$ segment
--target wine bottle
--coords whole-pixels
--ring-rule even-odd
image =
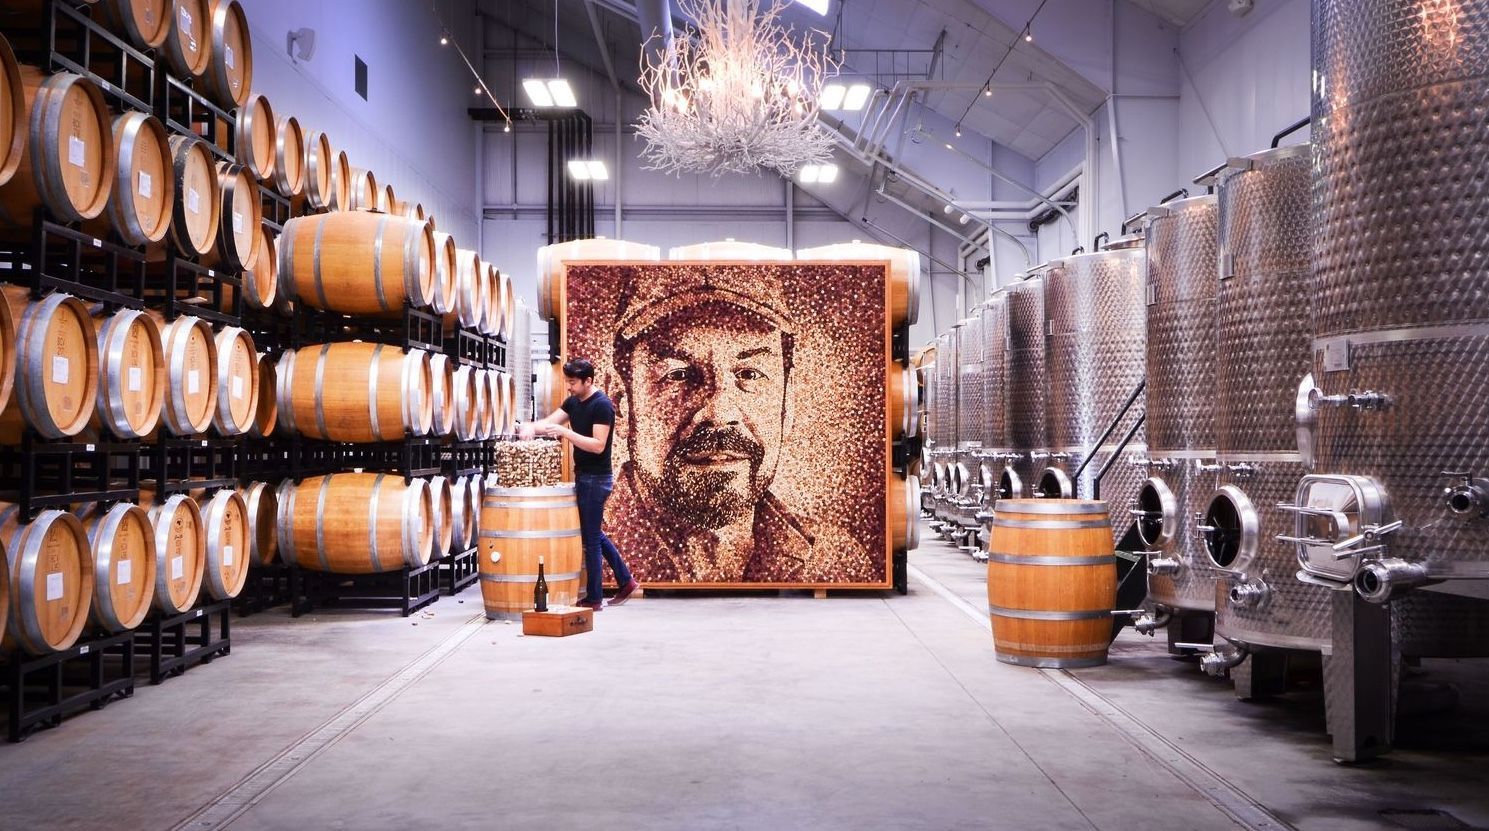
[[[546,581],[544,570],[544,560],[540,554],[537,579],[534,590],[534,609],[538,612],[544,612],[548,611],[548,587]]]

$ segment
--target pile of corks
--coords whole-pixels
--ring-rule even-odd
[[[506,442],[500,442],[496,444],[495,470],[498,487],[544,487],[557,485],[562,482],[562,450],[559,441],[544,439],[535,439]]]

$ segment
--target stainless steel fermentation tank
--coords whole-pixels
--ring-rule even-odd
[[[954,488],[950,520],[957,526],[949,531],[961,547],[968,552],[975,552],[977,531],[981,525],[978,515],[992,483],[980,478],[985,424],[988,417],[983,373],[985,348],[983,319],[979,307],[959,323],[956,329],[957,347],[957,429],[956,454],[952,477]]]
[[[1147,475],[1131,505],[1114,504],[1114,512],[1131,507],[1141,539],[1148,549],[1148,600],[1167,623],[1171,650],[1180,651],[1179,643],[1211,641],[1216,582],[1221,574],[1206,553],[1203,537],[1194,520],[1208,502],[1217,484],[1214,384],[1218,229],[1217,197],[1210,195],[1189,197],[1185,197],[1148,209],[1146,227],[1146,456],[1136,459]]]
[[[1325,659],[1325,685],[1336,755],[1347,760],[1370,756],[1390,746],[1397,660],[1379,645],[1390,642],[1405,656],[1481,656],[1489,650],[1489,568],[1489,290],[1488,193],[1482,176],[1489,160],[1489,1],[1313,0],[1312,53],[1316,240],[1313,261],[1313,381],[1302,415],[1311,428],[1316,470],[1301,480],[1295,495],[1296,550],[1307,580],[1352,589],[1332,596],[1332,654]]]
[[[1032,270],[1026,277],[999,289],[1006,327],[1003,375],[1007,446],[998,475],[997,498],[1029,498],[1033,495],[1049,452],[1045,434],[1045,403],[1047,399],[1047,377],[1045,369],[1045,343],[1044,284],[1047,267]]]
[[[982,426],[982,449],[978,456],[976,478],[983,491],[981,522],[990,521],[991,515],[987,511],[995,507],[996,501],[1001,496],[999,488],[1004,466],[1010,459],[1013,451],[1009,439],[1008,424],[1009,386],[1008,345],[1008,293],[1000,290],[993,293],[979,308],[982,323],[983,351],[982,386],[986,414]]]
[[[933,417],[935,435],[928,454],[933,470],[932,511],[936,531],[943,532],[947,524],[955,522],[955,499],[959,496],[961,484],[956,471],[958,440],[958,383],[959,361],[958,348],[960,323],[937,338],[937,357],[934,370],[934,390]]]
[[[1293,515],[1277,506],[1292,501],[1299,479],[1308,472],[1298,445],[1295,415],[1298,386],[1310,370],[1310,307],[1312,152],[1306,143],[1230,160],[1218,183],[1220,238],[1215,374],[1215,420],[1219,486],[1202,510],[1206,558],[1223,572],[1215,588],[1215,630],[1225,648],[1205,660],[1212,673],[1228,669],[1241,699],[1283,690],[1290,651],[1327,652],[1329,648],[1331,591],[1296,579],[1297,561],[1293,545],[1277,537],[1293,535]],[[1276,136],[1274,144],[1305,121]]]
[[[1122,452],[1142,452],[1141,415],[1141,384],[1145,369],[1144,249],[1142,237],[1127,237],[1095,253],[1079,254],[1053,262],[1044,279],[1044,308],[1046,324],[1046,449],[1032,455],[1044,464],[1035,493],[1048,498],[1090,497],[1098,494],[1098,476],[1108,468],[1099,485],[1099,497],[1113,506],[1113,536],[1120,542],[1131,525],[1119,513],[1134,503],[1143,480],[1142,471],[1115,457]],[[1138,428],[1124,449],[1122,442],[1134,425]]]

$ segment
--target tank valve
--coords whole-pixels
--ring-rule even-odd
[[[1390,406],[1391,400],[1390,396],[1384,393],[1369,390],[1363,391],[1351,391],[1346,394],[1327,395],[1316,388],[1310,391],[1309,402],[1314,409],[1325,407],[1348,407],[1358,410],[1383,410]]]
[[[1160,557],[1150,559],[1148,563],[1148,572],[1150,576],[1171,576],[1176,575],[1182,570],[1182,564],[1179,560],[1171,558]]]
[[[1270,596],[1271,590],[1265,584],[1251,583],[1242,583],[1232,587],[1229,591],[1228,596],[1231,604],[1237,608],[1250,609],[1260,608]]]
[[[1206,674],[1212,677],[1224,677],[1229,670],[1239,665],[1247,658],[1249,651],[1245,646],[1232,644],[1228,642],[1226,647],[1218,647],[1202,657],[1200,661],[1201,667]]]
[[[1355,579],[1355,588],[1360,597],[1371,603],[1382,604],[1392,601],[1411,589],[1431,582],[1426,564],[1393,559],[1374,560],[1364,563]]]
[[[1258,466],[1252,463],[1240,462],[1238,463],[1229,463],[1225,465],[1226,470],[1232,475],[1239,478],[1252,476],[1256,474],[1258,470]]]
[[[1140,634],[1151,636],[1155,631],[1168,625],[1171,619],[1171,613],[1164,611],[1154,611],[1156,612],[1145,613],[1134,621],[1133,626]]]
[[[1457,485],[1445,488],[1443,492],[1447,506],[1453,513],[1461,515],[1489,516],[1489,480],[1472,478],[1470,471],[1446,471],[1441,475],[1461,480]]]

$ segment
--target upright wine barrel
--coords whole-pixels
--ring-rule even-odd
[[[424,565],[430,560],[433,547],[433,510],[427,482],[416,478],[406,484],[400,474],[340,473],[305,478],[299,486],[289,489],[279,502],[278,533],[281,558],[288,564],[316,571],[346,574],[376,573]]]
[[[420,350],[405,352],[393,346],[360,342],[348,342],[305,347],[285,354],[278,367],[280,418],[286,426],[311,438],[343,442],[370,442],[400,440],[408,433],[427,434],[432,420],[432,376],[427,353]]]
[[[386,212],[382,210],[381,199],[382,191],[373,172],[362,168],[352,168],[350,176],[348,195],[347,210]]]
[[[246,554],[247,563],[252,566],[268,566],[274,563],[278,554],[277,529],[277,500],[275,486],[265,482],[253,482],[241,489],[240,493],[245,505],[248,524],[248,538]]]
[[[164,240],[170,228],[175,191],[172,155],[168,137],[161,123],[155,117],[136,112],[127,112],[115,118],[112,126],[116,168],[110,195],[104,214],[86,224],[84,229],[102,238],[112,229],[126,245],[137,246],[158,243]]]
[[[61,222],[85,221],[103,214],[112,189],[116,166],[111,118],[99,88],[81,75],[64,72],[49,75],[30,65],[18,67],[27,115],[24,147],[14,174],[0,189],[0,222],[14,226],[31,227],[36,207],[44,207]]]
[[[216,246],[202,258],[204,264],[236,272],[249,271],[256,267],[262,228],[262,208],[258,186],[244,166],[227,162],[218,162],[216,168],[220,197]]]
[[[447,436],[453,432],[455,421],[455,363],[445,354],[432,354],[430,360],[431,388],[431,432],[436,435]]]
[[[18,372],[14,392],[0,416],[0,442],[17,443],[28,424],[40,436],[53,439],[74,436],[86,427],[94,411],[98,380],[98,348],[88,308],[76,298],[55,291],[36,302],[28,302],[29,292],[20,286],[3,285],[3,292],[15,333],[15,359]]]
[[[43,655],[67,649],[77,640],[87,622],[95,584],[88,538],[82,523],[72,514],[57,510],[43,510],[31,523],[21,524],[19,506],[0,504],[0,535],[7,558],[10,593],[10,615],[6,635],[31,655]]]
[[[453,377],[453,384],[455,407],[454,434],[459,441],[476,441],[479,428],[480,404],[478,399],[479,393],[474,369],[469,366],[456,367]]]
[[[165,353],[158,322],[146,313],[130,309],[122,309],[110,315],[98,314],[93,317],[100,367],[93,421],[94,427],[104,427],[120,438],[141,438],[153,432],[159,423],[165,400],[167,375]]]
[[[312,131],[306,137],[305,144],[306,164],[304,190],[306,199],[311,208],[318,210],[330,208],[335,200],[335,184],[334,175],[338,157],[325,133],[320,131]]]
[[[204,142],[194,137],[177,135],[169,139],[173,161],[173,172],[176,182],[170,237],[179,252],[188,257],[198,257],[212,254],[216,241],[222,205],[221,188],[213,155]]]
[[[142,50],[154,49],[162,45],[171,32],[171,21],[172,0],[102,0],[94,5],[103,23],[112,30],[122,35],[135,46]]]
[[[212,423],[223,436],[235,436],[245,434],[253,426],[258,402],[259,370],[259,359],[251,336],[243,328],[227,326],[216,335],[215,344],[217,356],[217,400]]]
[[[173,72],[180,77],[189,79],[200,77],[206,72],[211,59],[211,21],[209,13],[209,0],[174,0],[175,6],[170,32],[163,45],[163,50],[168,63]]]
[[[276,186],[276,166],[280,153],[276,132],[277,127],[274,112],[267,98],[263,95],[253,94],[238,109],[234,128],[236,157],[253,178],[267,186]]]
[[[211,424],[217,406],[217,347],[211,328],[203,319],[183,315],[162,329],[162,339],[165,349],[167,376],[167,395],[163,413],[165,424],[172,433],[182,436],[198,435],[206,431]]]
[[[196,502],[185,494],[174,494],[157,503],[154,492],[141,490],[141,505],[149,507],[149,516],[154,530],[153,547],[156,580],[153,601],[154,608],[168,615],[188,611],[198,600],[206,568],[206,539],[202,516]]]
[[[567,606],[577,602],[582,554],[578,510],[573,485],[533,488],[487,487],[481,504],[478,560],[483,601],[489,619],[518,619],[523,611],[532,609],[539,557],[543,558],[550,605]]]
[[[435,273],[431,304],[432,311],[436,314],[443,316],[447,315],[455,309],[457,247],[452,236],[446,233],[434,232],[433,236],[435,255]],[[422,216],[416,219],[410,215],[409,219],[422,222]]]
[[[246,19],[238,0],[210,0],[209,10],[211,43],[207,68],[203,74],[204,88],[209,96],[226,109],[230,110],[242,106],[249,99],[253,72],[252,44]]]
[[[1089,667],[1105,663],[1112,632],[1111,615],[1116,599],[1116,570],[1107,505],[1101,501],[1054,499],[999,499],[989,541],[988,596],[997,660],[1017,665],[1047,668]]]
[[[249,565],[250,531],[247,504],[235,489],[223,488],[210,495],[203,495],[198,501],[205,534],[205,561],[203,587],[213,600],[226,600],[236,597],[240,593],[247,578]]]
[[[259,439],[273,434],[278,421],[278,388],[276,362],[266,354],[261,354],[258,359],[257,403],[253,423],[249,430],[249,435]]]
[[[427,480],[429,488],[433,524],[434,556],[441,558],[452,551],[453,529],[453,518],[452,489],[450,481],[442,476],[432,476]]]
[[[485,270],[478,253],[468,249],[457,249],[456,255],[455,296],[455,312],[459,325],[470,328],[477,328],[482,318],[481,278]]]
[[[352,183],[353,170],[348,155],[344,150],[339,150],[334,157],[331,171],[332,183],[332,202],[330,206],[332,210],[341,211],[352,210],[352,202],[353,198]]]
[[[75,513],[85,526],[91,553],[91,562],[94,578],[94,592],[91,601],[91,619],[94,624],[115,633],[136,628],[151,608],[155,585],[154,530],[146,511],[135,504],[114,503],[107,511],[100,511],[96,504],[85,505]]]
[[[6,37],[0,33],[0,186],[5,185],[16,174],[25,151],[27,134],[27,103],[18,63]]]
[[[405,300],[419,307],[428,307],[433,296],[435,248],[432,230],[423,225],[393,216],[356,211],[343,211],[289,219],[279,240],[281,273],[294,298],[316,307],[347,314],[387,316],[401,314]]]
[[[306,153],[307,147],[304,133],[297,119],[291,115],[279,119],[275,127],[275,152],[273,185],[280,195],[289,198],[299,197],[304,191],[306,178]]]

